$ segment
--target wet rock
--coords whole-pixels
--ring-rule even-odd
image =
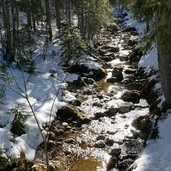
[[[110,77],[112,78],[108,78],[106,81],[109,83],[114,83],[118,81],[119,80],[115,77]]]
[[[121,153],[121,149],[119,148],[115,148],[111,150],[109,154],[113,156],[114,157],[118,158]]]
[[[100,148],[104,148],[106,146],[104,140],[99,140],[95,143],[95,147]]]
[[[105,113],[103,112],[98,112],[94,114],[95,119],[98,119],[105,116]]]
[[[135,103],[138,103],[140,99],[140,93],[142,92],[135,90],[129,90],[125,92],[124,92],[122,96],[121,97],[122,100]]]
[[[72,144],[73,144],[75,140],[73,139],[75,138],[69,138],[65,140],[65,143]]]
[[[112,72],[112,77],[118,78],[117,79],[118,81],[122,81],[123,79],[122,68],[114,68]]]
[[[117,108],[113,107],[112,107],[108,109],[107,110],[105,113],[107,116],[112,117],[110,116],[115,116],[118,110]]]
[[[136,73],[137,70],[132,68],[129,68],[125,69],[124,73],[125,71],[125,74],[132,74]]]
[[[80,124],[86,123],[90,122],[90,119],[83,113],[77,110],[77,109],[70,105],[66,106],[65,106],[58,110],[57,114],[56,114],[58,119],[65,122],[67,121],[69,122],[76,121]]]
[[[107,137],[105,140],[105,144],[109,146],[113,146],[114,142],[114,140],[110,138]]]

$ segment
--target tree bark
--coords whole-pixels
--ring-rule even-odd
[[[165,10],[164,9],[160,15],[158,15],[157,26],[157,43],[159,58],[159,65],[160,77],[161,83],[165,98],[166,98],[166,102],[171,108],[171,14],[169,13]],[[165,2],[170,11],[171,8],[171,0]]]

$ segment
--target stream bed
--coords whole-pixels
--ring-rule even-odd
[[[78,81],[69,84],[68,89],[77,99],[77,103],[72,106],[76,106],[77,110],[83,112],[90,121],[82,124],[78,126],[77,122],[73,120],[57,120],[53,123],[54,127],[52,131],[56,130],[58,136],[55,139],[55,144],[51,153],[51,157],[59,162],[61,166],[59,170],[64,171],[104,171],[108,170],[119,171],[126,170],[134,161],[138,156],[143,148],[148,137],[151,123],[148,117],[150,116],[149,106],[141,91],[143,87],[143,78],[139,74],[137,66],[137,61],[132,60],[130,54],[136,50],[137,39],[136,37],[137,33],[135,28],[125,26],[123,23],[123,15],[120,14],[121,18],[118,18],[118,30],[115,32],[110,29],[103,31],[103,35],[101,41],[96,49],[96,55],[105,62],[104,66],[107,72],[107,74],[105,78],[99,81],[88,77],[80,77],[82,81]]]

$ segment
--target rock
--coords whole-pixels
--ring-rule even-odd
[[[151,132],[152,122],[150,119],[151,118],[147,115],[145,116],[140,116],[137,118],[132,122],[132,126],[141,131],[142,135],[142,138],[146,140],[147,140],[150,133]]]
[[[68,122],[76,121],[80,124],[86,123],[90,122],[90,119],[83,113],[77,110],[77,109],[70,105],[66,106],[63,106],[61,109],[60,108],[56,114],[58,119],[65,122],[67,121]]]
[[[106,81],[109,83],[114,83],[118,81],[119,80],[115,77],[110,77],[112,78],[108,78]]]
[[[118,110],[117,108],[113,107],[112,107],[108,109],[107,110],[105,113],[107,116],[112,117],[110,116],[115,116]]]
[[[113,32],[117,32],[119,30],[119,26],[115,23],[113,23],[115,22],[111,23],[107,26],[107,30]]]
[[[111,56],[103,56],[102,58],[105,62],[109,62],[113,60],[115,58]]]
[[[121,56],[119,57],[120,61],[128,61],[128,56]]]
[[[117,131],[108,131],[106,132],[110,135],[113,135],[117,133]]]
[[[55,134],[59,135],[63,135],[64,134],[64,130],[62,129],[57,129],[55,132]]]
[[[118,81],[122,81],[123,79],[122,68],[114,68],[112,72],[112,77],[116,77]]]
[[[91,85],[95,83],[94,79],[85,77],[83,77],[83,79],[86,84],[90,84]]]
[[[143,54],[142,50],[139,48],[137,48],[133,50],[128,56],[128,57],[131,62],[136,61],[134,62],[139,61],[140,58]]]
[[[111,52],[115,53],[119,52],[120,48],[117,46],[110,45],[107,45],[103,46],[103,48],[101,50],[103,53],[104,56],[105,54]]]
[[[124,31],[126,32],[130,32],[137,31],[135,27],[131,26],[127,26]]]
[[[100,148],[104,148],[106,146],[104,140],[99,140],[95,143],[95,147]]]
[[[103,105],[103,104],[99,102],[95,102],[91,105],[95,106],[100,107],[104,106]]]
[[[131,171],[127,168],[134,162],[135,159],[131,159],[129,158],[122,161],[119,161],[117,165],[118,170],[122,170]]]
[[[119,148],[115,148],[111,150],[109,154],[113,156],[114,157],[118,158],[121,153],[121,149]]]
[[[73,139],[75,138],[69,138],[64,141],[66,143],[73,144],[75,140]]]
[[[95,68],[90,68],[87,66],[83,64],[79,64],[77,63],[73,65],[72,65],[68,71],[71,73],[76,73],[82,75],[80,76],[84,76],[92,78],[95,80],[99,80],[103,78],[107,75],[107,73],[105,69],[101,67],[94,69]]]
[[[124,73],[127,74],[132,74],[136,73],[137,70],[132,68],[129,68],[125,69]]]
[[[133,106],[131,103],[123,102],[121,103],[119,103],[118,106],[118,113],[119,113],[123,114],[128,112],[132,110]]]
[[[93,93],[91,89],[87,88],[85,88],[82,93],[84,95],[92,95],[92,93]]]
[[[96,138],[97,142],[99,140],[104,140],[105,138],[105,136],[104,135],[100,135]]]
[[[109,146],[113,146],[114,142],[114,140],[109,138],[106,138],[105,140],[105,144]]]
[[[96,120],[97,119],[98,119],[105,116],[105,113],[102,112],[98,112],[94,114]]]
[[[118,161],[115,157],[111,157],[107,165],[107,171],[109,171],[113,169],[113,167],[114,169]]]
[[[107,72],[104,68],[100,67],[99,69],[95,70],[93,70],[93,75],[91,77],[95,80],[97,81],[102,79],[103,78],[107,75]]]
[[[70,125],[66,122],[64,122],[63,121],[62,126],[66,127]]]
[[[129,46],[133,46],[137,44],[138,42],[135,40],[130,40],[132,39],[128,40],[128,44]]]
[[[140,93],[142,92],[135,90],[129,90],[125,92],[124,92],[122,96],[121,97],[122,100],[125,101],[136,103],[138,103],[140,99]]]
[[[76,99],[72,104],[76,106],[81,106],[81,101],[78,99]]]

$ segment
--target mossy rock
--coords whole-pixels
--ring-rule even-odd
[[[75,107],[71,105],[66,105],[68,106],[65,106],[58,110],[57,114],[56,112],[57,117],[59,120],[68,122],[77,121],[78,125],[79,124],[89,123],[91,120],[82,112],[81,112]]]

